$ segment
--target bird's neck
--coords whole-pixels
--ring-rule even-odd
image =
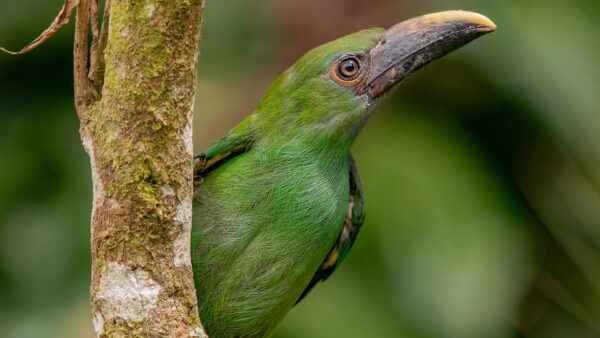
[[[274,160],[280,163],[288,163],[292,165],[301,167],[305,165],[317,165],[320,169],[334,172],[347,169],[348,161],[352,139],[332,138],[325,136],[307,136],[300,132],[296,132],[293,136],[285,137],[288,135],[282,134],[273,135],[270,137],[261,138],[254,148],[263,160]]]

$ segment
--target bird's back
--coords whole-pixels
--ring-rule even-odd
[[[232,158],[209,173],[195,193],[192,239],[192,258],[201,319],[211,336],[261,336],[270,331],[296,302],[338,237],[345,218],[348,202],[348,165],[347,156],[325,161],[309,155],[297,156],[301,152],[287,151],[269,157],[251,150]]]

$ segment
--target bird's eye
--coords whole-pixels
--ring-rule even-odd
[[[337,84],[350,89],[355,90],[362,84],[368,75],[369,63],[368,54],[361,52],[343,55],[330,64],[328,71],[331,79]]]
[[[339,62],[337,71],[339,76],[343,79],[348,81],[353,79],[359,74],[360,66],[358,61],[354,58],[348,58]]]

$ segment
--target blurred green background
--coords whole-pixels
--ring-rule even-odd
[[[353,250],[341,268],[287,315],[273,336],[283,337],[600,337],[600,37],[600,1],[434,0],[303,0],[293,1],[207,0],[203,29],[194,132],[195,148],[199,153],[250,113],[275,77],[309,49],[337,37],[368,27],[385,27],[420,14],[450,9],[474,10],[492,18],[499,30],[432,64],[405,81],[368,124],[353,148],[360,169],[367,203],[367,218]],[[89,160],[81,145],[72,95],[72,50],[73,24],[38,49],[21,57],[0,54],[0,236],[0,337],[91,337],[93,333],[88,298],[90,271],[89,226],[92,196]],[[0,44],[15,51],[45,29],[62,5],[62,0],[0,1]]]

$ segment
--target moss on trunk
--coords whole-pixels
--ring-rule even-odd
[[[192,158],[191,119],[196,84],[197,44],[200,39],[200,28],[203,0],[142,1],[111,0],[110,21],[105,57],[105,71],[101,97],[80,114],[82,140],[91,158],[94,184],[94,202],[92,218],[92,271],[91,298],[96,333],[101,336],[191,336],[203,334],[198,317],[189,251],[189,238],[191,226]]]

